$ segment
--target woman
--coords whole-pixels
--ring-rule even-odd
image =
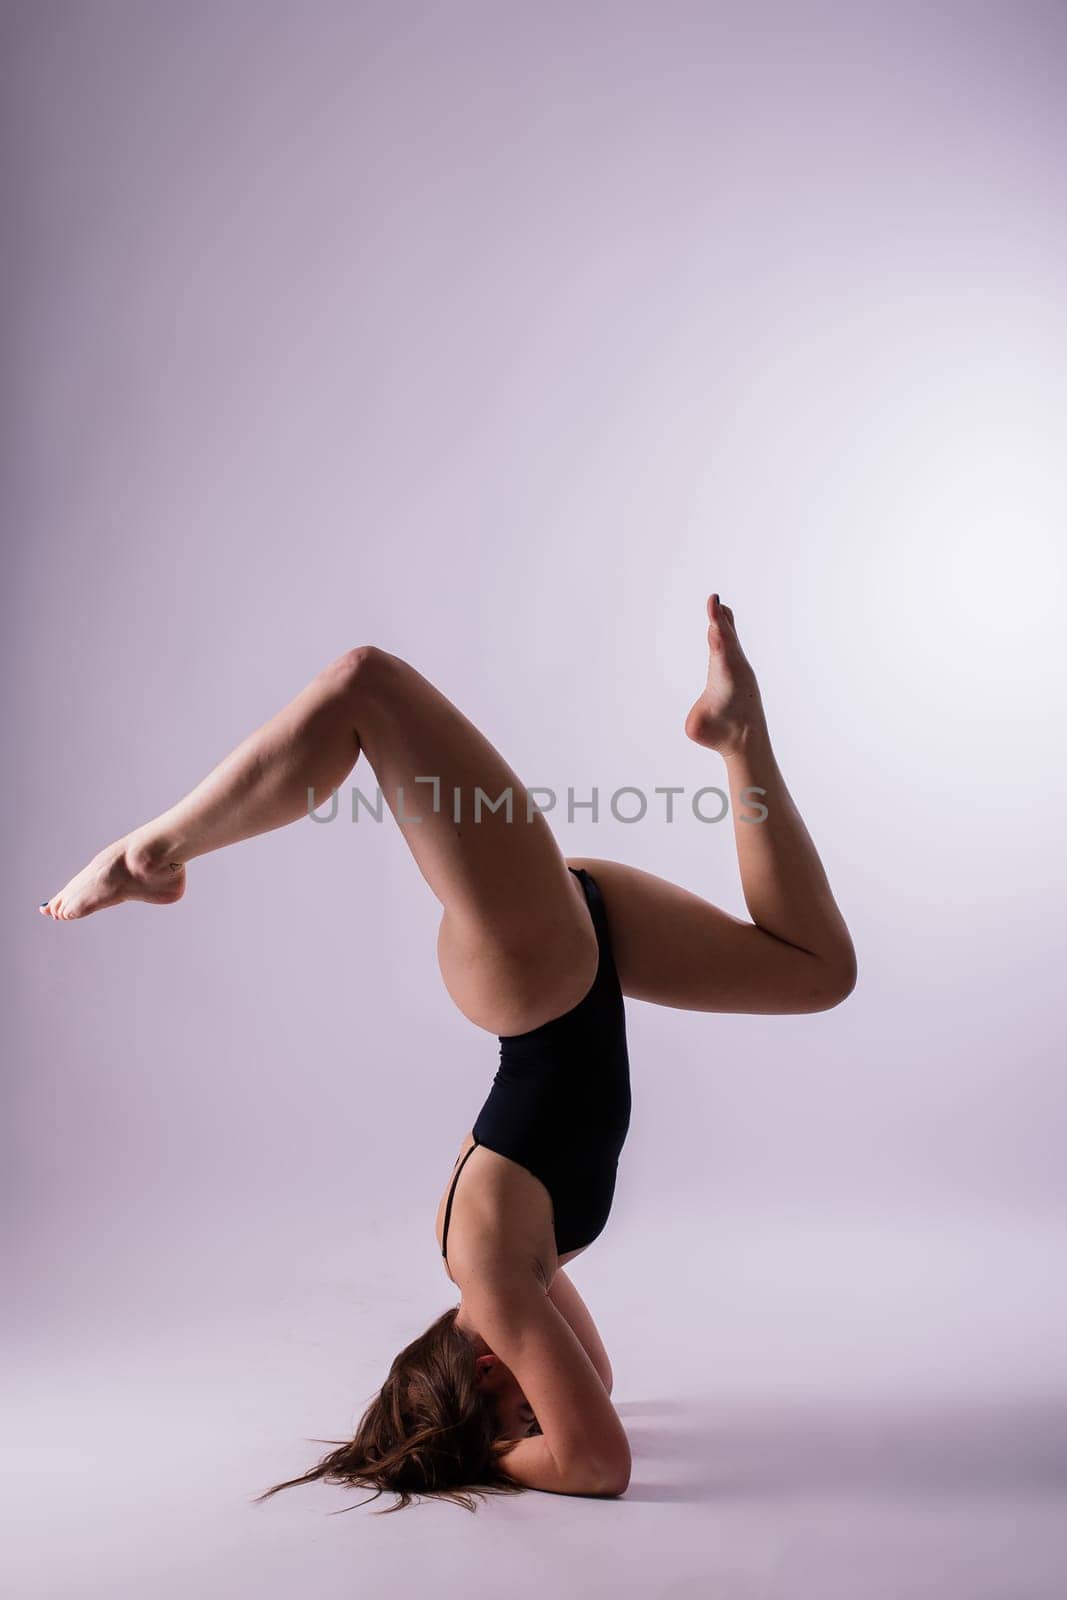
[[[446,990],[465,1017],[500,1039],[500,1070],[456,1161],[435,1225],[445,1269],[462,1298],[399,1355],[355,1434],[308,1472],[266,1492],[321,1478],[396,1491],[402,1509],[418,1491],[473,1505],[463,1489],[532,1487],[564,1494],[619,1496],[630,1481],[630,1446],[611,1400],[612,1369],[592,1318],[563,1269],[604,1229],[631,1108],[622,996],[700,1012],[797,1013],[827,1010],[849,995],[857,973],[852,943],[815,849],[772,754],[758,684],[738,640],[732,612],[713,594],[707,604],[709,659],[706,685],[685,718],[687,736],[725,758],[742,883],[751,922],[744,922],[680,887],[613,861],[564,859],[542,812],[526,803],[518,776],[452,703],[406,662],[374,646],[359,647],[339,658],[170,810],[111,845],[39,909],[56,922],[76,920],[128,899],[170,904],[183,895],[189,860],[296,820],[331,797],[363,753],[424,877],[443,907],[437,953]]]

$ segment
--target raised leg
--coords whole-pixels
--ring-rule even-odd
[[[575,860],[570,864],[587,867],[602,889],[623,993],[664,1006],[700,1011],[771,1013],[828,1010],[850,994],[858,968],[851,939],[814,845],[775,759],[755,675],[740,645],[732,611],[712,595],[708,603],[709,664],[706,686],[687,716],[685,730],[689,737],[724,757],[742,888],[752,921],[747,923],[686,889],[638,869],[611,861]],[[754,803],[766,809],[763,821]]]
[[[564,861],[548,823],[537,810],[529,817],[525,791],[515,772],[458,708],[407,662],[371,645],[350,651],[326,668],[284,709],[244,741],[190,793],[165,813],[108,846],[41,910],[58,921],[76,920],[130,898],[169,904],[184,891],[186,864],[195,857],[295,821],[330,798],[363,753],[428,885],[444,908],[437,953],[451,998],[471,1020],[495,1033],[523,1032],[576,1003],[592,981],[597,959],[596,940],[580,888]]]

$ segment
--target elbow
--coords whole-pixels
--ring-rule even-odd
[[[587,1491],[597,1496],[616,1497],[623,1495],[629,1486],[632,1467],[632,1456],[628,1440],[623,1435],[617,1448],[594,1467],[592,1475],[592,1487]]]
[[[584,1497],[617,1497],[625,1494],[630,1482],[632,1459],[628,1440],[622,1438],[617,1446],[601,1457],[587,1456],[580,1462],[575,1461],[567,1475],[569,1493]]]
[[[628,1456],[624,1463],[619,1463],[616,1467],[598,1475],[596,1486],[591,1492],[598,1497],[621,1497],[629,1487],[632,1464]]]

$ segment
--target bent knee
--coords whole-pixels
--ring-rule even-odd
[[[832,1009],[844,1002],[856,987],[858,972],[856,960],[853,954],[844,958],[839,962],[827,964],[827,971],[816,992],[817,1004],[816,1009],[825,1011]]]
[[[324,675],[336,681],[340,688],[347,691],[381,680],[386,670],[396,659],[378,646],[366,644],[351,648],[333,661],[324,671]]]

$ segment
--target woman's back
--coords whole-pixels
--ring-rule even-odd
[[[571,1009],[524,1034],[500,1037],[500,1064],[491,1089],[462,1148],[437,1219],[438,1240],[447,1271],[449,1238],[470,1263],[473,1251],[498,1261],[510,1252],[525,1265],[533,1262],[549,1283],[557,1267],[585,1249],[603,1231],[612,1207],[619,1156],[629,1128],[631,1100],[623,997],[613,957],[604,901],[596,882],[585,869],[570,869],[585,895],[598,944],[599,962],[589,990]]]

